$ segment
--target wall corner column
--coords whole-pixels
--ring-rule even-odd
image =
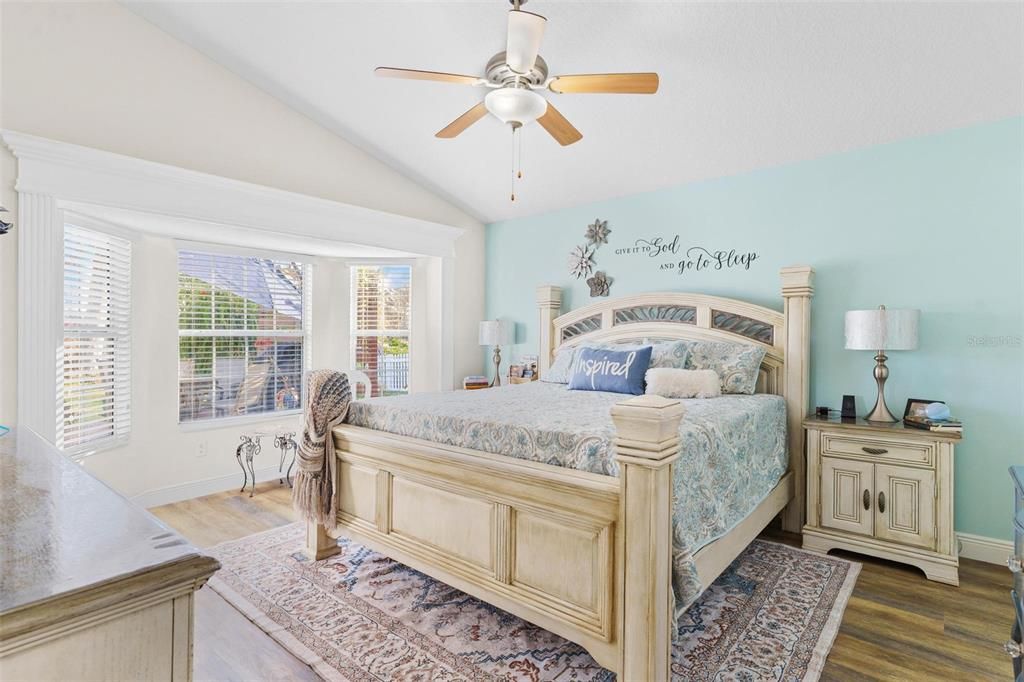
[[[62,390],[63,362],[63,222],[55,197],[46,194],[18,191],[18,308],[17,413],[18,425],[29,428],[51,443],[57,442],[58,398]]]
[[[786,403],[789,458],[790,468],[794,473],[795,490],[793,499],[783,512],[782,519],[783,530],[800,534],[805,521],[806,471],[805,436],[802,424],[809,408],[810,346],[810,315],[814,270],[808,266],[790,266],[780,270],[785,319],[785,356],[784,395]]]
[[[619,544],[616,549],[618,598],[616,604],[617,621],[616,634],[619,644],[619,680],[669,681],[672,633],[674,618],[672,583],[672,496],[673,465],[679,456],[679,424],[685,409],[679,401],[646,394],[617,404],[610,411],[616,428],[615,445],[620,474]]]

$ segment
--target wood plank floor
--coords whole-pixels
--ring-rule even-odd
[[[1007,568],[965,559],[961,561],[959,589],[926,580],[917,569],[852,554],[840,554],[864,564],[821,679],[826,680],[1011,680],[1011,665],[1001,646],[1009,636],[1012,614],[1008,595],[1011,581]],[[305,680],[317,678],[310,669],[272,640],[210,589],[198,592],[195,652],[195,679],[201,681]],[[274,482],[259,485],[253,499],[234,490],[149,510],[197,545],[205,547],[293,522],[289,489]],[[767,530],[765,538],[799,546],[799,537]]]

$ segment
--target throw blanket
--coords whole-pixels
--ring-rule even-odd
[[[336,514],[334,509],[333,486],[335,467],[334,445],[331,430],[345,419],[351,400],[351,392],[347,375],[333,370],[313,370],[307,376],[307,402],[304,414],[304,427],[297,454],[297,471],[294,481],[292,495],[294,507],[303,519],[323,524],[329,528],[336,527]]]

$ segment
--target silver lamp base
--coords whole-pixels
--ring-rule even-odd
[[[890,372],[885,364],[887,357],[881,349],[875,357],[876,365],[873,371],[873,375],[876,381],[878,394],[875,405],[869,414],[865,415],[865,420],[878,423],[896,423],[899,421],[891,412],[888,408],[885,402],[884,391],[884,386]]]
[[[493,362],[495,366],[495,373],[491,383],[490,382],[490,387],[501,386],[501,374],[500,372],[501,356],[500,346],[495,346],[493,354]]]

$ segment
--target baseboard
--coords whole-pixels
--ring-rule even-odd
[[[132,497],[132,501],[145,508],[149,508],[203,496],[232,489],[239,490],[241,486],[240,471],[238,473],[169,486],[141,493]],[[282,477],[277,468],[271,467],[255,469],[255,477],[257,482],[276,480]]]
[[[1005,565],[1007,558],[1014,552],[1014,545],[1011,541],[964,533],[956,533],[960,546],[959,557],[972,559],[989,563]]]

